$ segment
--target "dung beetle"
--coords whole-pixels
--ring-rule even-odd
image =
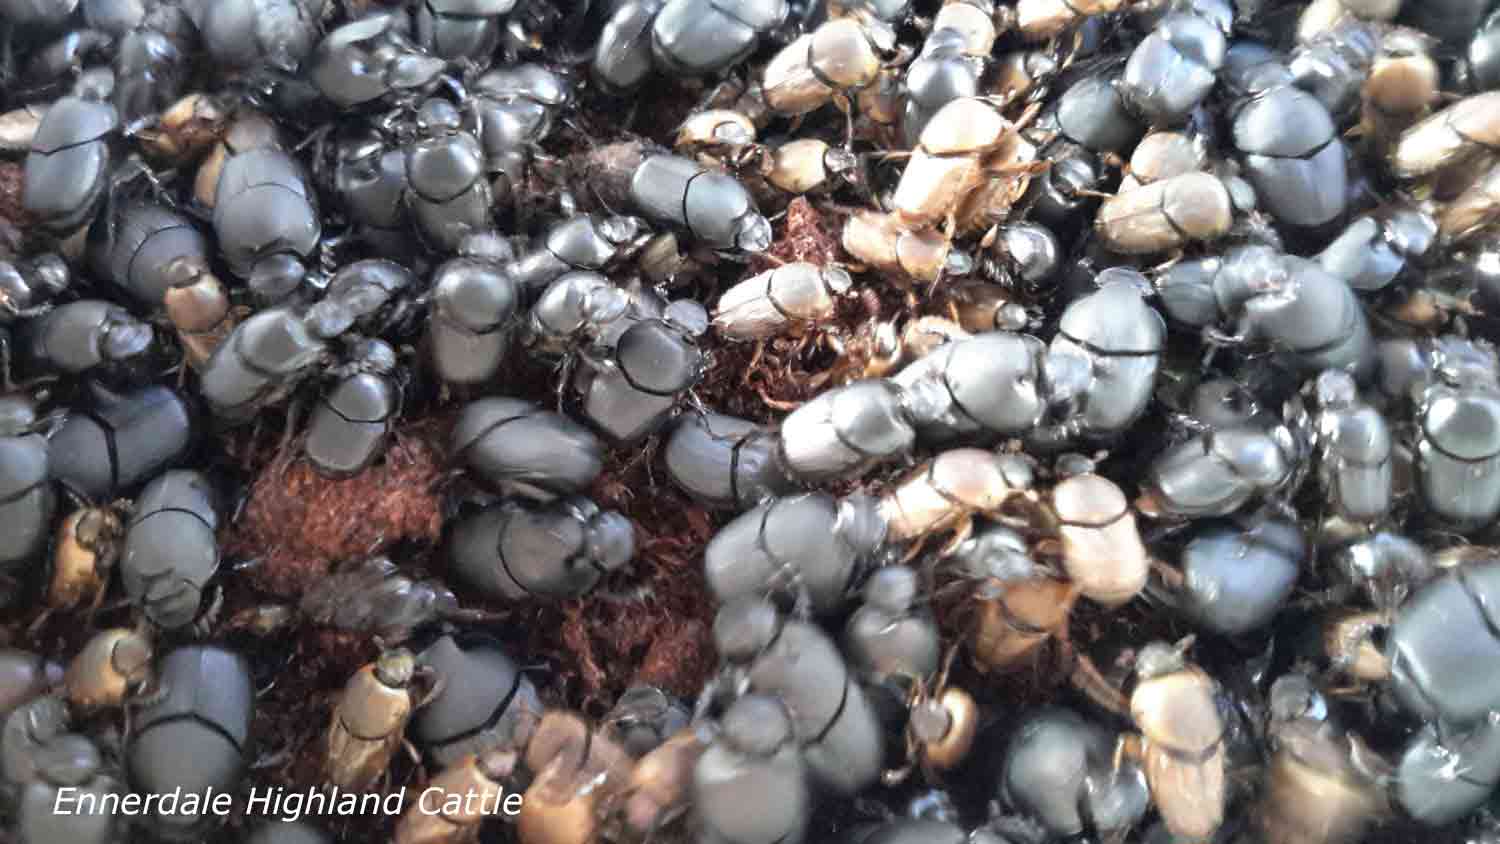
[[[961,544],[971,533],[975,516],[996,514],[1015,501],[1035,499],[1031,487],[1034,477],[1029,464],[1015,455],[998,455],[981,449],[959,448],[945,451],[914,470],[880,498],[879,511],[886,524],[888,540],[894,542],[922,540],[938,532],[951,531],[949,550]]]
[[[615,704],[603,718],[602,727],[609,732],[632,758],[641,759],[686,728],[691,713],[681,702],[658,687],[646,685],[633,685],[621,694]]]
[[[928,121],[891,198],[892,211],[900,225],[913,231],[951,221],[962,231],[986,228],[1005,216],[1011,203],[1025,192],[1030,174],[1036,170],[1036,148],[1022,136],[1016,124],[1006,117],[996,103],[978,96],[950,101]]]
[[[1319,375],[1311,387],[1316,408],[1314,449],[1318,462],[1318,477],[1324,492],[1324,499],[1332,514],[1356,524],[1373,524],[1385,517],[1391,505],[1393,481],[1392,438],[1388,423],[1379,411],[1359,398],[1354,380],[1345,372],[1332,370]]]
[[[1257,825],[1264,835],[1275,840],[1305,840],[1318,844],[1336,844],[1361,840],[1363,832],[1389,812],[1389,800],[1376,776],[1384,771],[1370,770],[1375,754],[1354,734],[1343,734],[1331,725],[1307,716],[1272,724],[1270,739],[1274,751],[1267,773],[1265,791],[1253,811]]]
[[[254,711],[254,689],[247,660],[237,653],[214,646],[186,646],[175,649],[164,658],[160,671],[162,697],[137,715],[125,752],[131,785],[140,792],[161,794],[181,787],[182,793],[229,792],[236,787],[248,763],[249,733]],[[198,840],[216,816],[203,805],[197,813],[157,811],[149,820],[159,833],[170,840]]]
[[[872,33],[877,22],[846,17],[828,21],[784,47],[764,68],[760,92],[767,106],[777,113],[792,116],[810,113],[831,101],[838,103],[841,110],[848,110],[855,94],[875,83],[882,69],[881,58],[882,47],[889,48],[894,43],[893,32]]]
[[[209,276],[211,250],[207,238],[192,220],[164,204],[142,201],[124,203],[99,217],[90,233],[89,256],[96,273],[127,291],[135,300],[152,309],[164,307],[177,284],[168,269],[173,260],[182,259]]]
[[[193,16],[210,55],[217,66],[233,70],[264,72],[268,70],[285,74],[295,73],[312,53],[316,45],[327,0],[248,0],[248,2],[231,4],[207,3],[195,4]]]
[[[1225,33],[1209,18],[1196,14],[1179,12],[1165,15],[1150,33],[1132,51],[1119,80],[1121,96],[1132,111],[1154,127],[1180,123],[1212,89],[1228,48]]]
[[[1172,834],[1195,840],[1209,839],[1223,822],[1226,800],[1224,722],[1215,700],[1216,682],[1200,668],[1185,661],[1184,651],[1191,641],[1191,637],[1175,646],[1153,641],[1142,648],[1136,659],[1137,684],[1129,699],[1129,713],[1140,733],[1123,737],[1122,753],[1140,761],[1156,808]]]
[[[1044,364],[1049,382],[1049,403],[1069,408],[1061,413],[1065,427],[1087,437],[1103,437],[1123,433],[1145,413],[1153,393],[1166,335],[1163,319],[1144,301],[1140,288],[1129,281],[1119,280],[1104,284],[1095,292],[1073,301],[1064,311]],[[1075,389],[1066,376],[1075,372],[1084,376],[1073,395],[1066,395]],[[1072,358],[1077,364],[1064,364],[1063,357]]]
[[[997,34],[993,18],[979,2],[946,3],[939,9],[919,54],[906,70],[903,81],[904,99],[901,127],[906,145],[915,147],[927,123],[943,106],[959,98],[979,95],[981,84]]]
[[[1291,84],[1289,71],[1276,65],[1258,64],[1255,78],[1246,81],[1249,97],[1236,105],[1231,136],[1258,198],[1277,220],[1293,226],[1319,226],[1332,220],[1342,213],[1346,204],[1347,152],[1327,108],[1316,98]],[[1268,72],[1273,67],[1286,76]]]
[[[386,556],[374,556],[339,571],[310,586],[299,598],[298,607],[313,623],[327,625],[346,631],[376,634],[389,644],[404,641],[415,629],[435,620],[462,620],[474,616],[459,607],[456,595],[438,580],[417,579],[402,573],[401,569]]]
[[[1040,823],[1053,836],[1077,835],[1110,815],[1101,810],[1113,800],[1122,804],[1120,828],[1128,828],[1144,815],[1150,796],[1142,769],[1127,759],[1116,769],[1112,769],[1113,742],[1104,728],[1067,709],[1048,707],[1034,711],[1025,717],[1004,750],[999,787],[1005,802]]]
[[[510,657],[488,640],[464,638],[462,642],[446,634],[419,654],[418,662],[424,671],[431,671],[443,685],[434,698],[411,718],[411,736],[437,763],[452,766],[466,757],[492,750],[518,747],[526,741],[543,711],[534,686]]]
[[[644,221],[634,217],[578,214],[556,223],[548,229],[532,249],[523,253],[507,266],[509,273],[531,293],[535,294],[549,287],[553,281],[571,271],[599,272],[631,254],[640,246],[646,232]]]
[[[80,712],[91,712],[101,708],[122,706],[148,691],[154,682],[155,672],[153,664],[155,652],[150,640],[141,632],[123,628],[114,628],[101,631],[89,640],[69,664],[63,681],[69,703]]]
[[[151,326],[135,317],[122,307],[103,300],[83,299],[58,306],[27,322],[21,343],[25,360],[41,370],[76,375],[98,369],[111,370],[125,369],[147,352],[154,338]]]
[[[499,42],[502,18],[515,8],[518,0],[426,0],[415,11],[416,36],[419,42],[436,56],[445,59],[469,58],[482,61],[493,54]]]
[[[1391,775],[1395,802],[1412,818],[1425,825],[1435,827],[1453,823],[1480,806],[1500,782],[1500,714],[1492,712],[1470,728],[1442,735],[1433,725],[1427,725],[1410,741]]]
[[[707,731],[701,727],[684,727],[638,760],[625,787],[625,804],[622,812],[626,828],[637,834],[644,834],[659,827],[672,818],[689,809],[694,770],[708,745]]]
[[[777,461],[777,433],[772,430],[741,419],[710,412],[682,414],[667,435],[663,459],[668,476],[683,491],[713,507],[742,511],[770,497],[790,494],[794,487]]]
[[[119,514],[111,507],[83,507],[64,517],[53,545],[46,595],[47,607],[57,609],[72,609],[81,606],[95,607],[101,602],[118,557],[124,534],[124,526]]]
[[[180,459],[191,446],[194,430],[191,412],[184,397],[170,388],[154,385],[120,395],[96,388],[93,405],[82,407],[71,413],[50,440],[52,473],[65,487],[91,501],[106,501],[152,477]]]
[[[186,627],[200,617],[209,582],[218,569],[219,551],[215,534],[219,521],[212,490],[206,478],[196,471],[174,470],[164,473],[148,484],[137,498],[127,528],[120,566],[122,583],[131,601],[141,607],[151,622],[169,630]]]
[[[940,642],[936,623],[930,610],[918,594],[918,574],[906,566],[885,566],[874,572],[866,582],[862,591],[863,601],[850,617],[844,632],[844,648],[852,667],[873,685],[892,685],[896,687],[924,680],[938,670],[940,663]]]
[[[769,594],[805,599],[816,613],[832,613],[843,606],[861,569],[883,543],[886,531],[872,498],[858,494],[839,500],[825,493],[816,492],[766,500],[723,526],[704,548],[704,568],[709,587],[719,601]]]
[[[813,780],[835,794],[853,795],[879,777],[884,750],[884,736],[874,710],[863,688],[851,674],[835,642],[813,623],[782,618],[772,603],[756,598],[737,598],[722,605],[714,623],[715,646],[725,663],[723,677],[736,685],[742,682],[750,692],[779,696],[792,715],[792,727]]]
[[[340,109],[397,104],[404,98],[409,99],[432,87],[446,66],[440,58],[428,55],[407,39],[405,15],[375,14],[352,21],[331,31],[319,41],[308,63],[307,76],[319,93]]]
[[[0,649],[0,724],[4,723],[10,712],[39,696],[62,680],[63,674],[62,667],[40,655],[19,649],[7,647]]]
[[[501,202],[512,202],[522,198],[519,194],[527,179],[527,168],[540,144],[549,135],[561,112],[573,99],[572,85],[566,78],[541,65],[528,63],[487,71],[469,86],[470,99],[465,103],[464,125],[478,140],[484,151],[486,171],[497,176],[495,188]]]
[[[686,299],[673,302],[664,318],[641,319],[628,326],[615,340],[612,350],[586,349],[574,374],[573,385],[578,394],[581,414],[615,446],[631,445],[658,431],[670,418],[687,392],[702,378],[708,361],[697,339],[707,330],[708,318],[702,307]]]
[[[1471,342],[1449,337],[1439,339],[1433,349],[1428,377],[1432,382],[1417,392],[1417,481],[1423,502],[1436,516],[1465,530],[1491,522],[1500,511],[1500,481],[1496,480],[1494,467],[1500,462],[1500,370],[1494,349],[1483,342]]]
[[[1403,132],[1391,151],[1390,160],[1391,171],[1396,177],[1409,180],[1426,179],[1472,166],[1483,159],[1494,144],[1494,109],[1500,102],[1500,91],[1491,91],[1464,98],[1435,113]]]
[[[7,574],[17,566],[34,558],[44,548],[56,502],[56,489],[51,479],[49,442],[38,430],[39,424],[34,404],[28,399],[17,396],[0,397],[0,529],[11,538],[0,552],[0,574]]]
[[[1268,246],[1256,245],[1234,248],[1220,256],[1179,262],[1156,280],[1162,308],[1177,322],[1210,330],[1210,338],[1231,344],[1260,339],[1277,349],[1293,367],[1308,376],[1332,367],[1350,372],[1357,380],[1367,381],[1374,365],[1374,343],[1365,310],[1348,285],[1313,261],[1283,253]],[[1235,327],[1227,336],[1214,328],[1224,319]]]
[[[315,366],[332,358],[327,341],[348,326],[348,315],[339,309],[322,309],[315,305],[312,309],[270,308],[259,310],[238,325],[215,349],[201,371],[200,392],[216,417],[232,425],[250,421],[263,408],[281,401],[312,373]]]
[[[759,253],[770,247],[772,236],[770,224],[760,213],[748,189],[736,177],[687,158],[669,154],[641,142],[621,142],[591,151],[583,175],[601,199],[611,207],[635,206],[649,218],[687,229],[699,242],[711,249],[729,252]]]
[[[461,127],[462,115],[452,103],[435,98],[424,101],[418,109],[415,120],[416,136],[405,148],[407,187],[404,200],[424,239],[434,248],[449,250],[456,248],[466,236],[488,228],[492,190],[484,172],[485,156],[478,140]]]
[[[46,253],[23,260],[0,260],[0,325],[10,325],[19,320],[45,313],[51,306],[51,302],[70,287],[73,280],[72,273],[61,257],[52,253]]]
[[[11,804],[18,791],[37,778],[40,750],[51,741],[67,732],[72,724],[72,718],[66,703],[60,696],[48,694],[35,698],[12,709],[0,727],[0,794]]]
[[[1480,725],[1499,708],[1500,694],[1489,675],[1472,669],[1500,647],[1500,640],[1491,633],[1494,623],[1488,598],[1500,584],[1500,563],[1492,559],[1467,563],[1422,585],[1399,609],[1389,631],[1385,651],[1390,667],[1392,689],[1403,708],[1427,721],[1458,729]]]
[[[665,0],[624,0],[615,4],[599,36],[591,65],[591,78],[605,91],[618,94],[628,92],[640,86],[651,74],[654,68],[650,45],[650,29]]]
[[[1145,483],[1146,512],[1191,517],[1228,515],[1254,499],[1275,493],[1293,478],[1295,450],[1284,426],[1268,431],[1257,426],[1241,424],[1208,430],[1163,452],[1150,466]]]
[[[838,298],[848,293],[853,283],[848,272],[837,266],[822,267],[806,262],[797,262],[772,269],[748,279],[723,292],[714,310],[713,325],[719,335],[736,340],[764,339],[781,334],[801,335],[833,316]]]
[[[424,792],[430,801],[426,809],[414,802],[407,808],[396,825],[392,844],[462,844],[477,838],[481,824],[492,815],[481,808],[500,805],[500,798],[519,770],[519,752],[508,749],[494,748],[478,753],[457,757],[432,779]]]
[[[293,292],[309,273],[307,263],[320,243],[321,225],[316,193],[298,161],[276,145],[266,145],[239,152],[223,162],[214,191],[213,222],[220,249],[232,272],[247,281],[251,289],[266,301],[278,301]]]
[[[593,727],[575,712],[549,708],[543,715],[525,748],[524,762],[534,776],[524,795],[516,819],[518,840],[524,844],[586,844],[597,837],[605,807],[619,797],[621,788],[627,783],[634,761],[608,732]]]
[[[1315,257],[1326,270],[1342,279],[1353,289],[1359,291],[1380,290],[1412,270],[1436,242],[1440,224],[1430,213],[1416,206],[1399,203],[1356,218]],[[1452,213],[1452,205],[1444,215]]]
[[[1121,605],[1138,595],[1148,579],[1150,560],[1136,522],[1135,514],[1124,494],[1114,482],[1098,474],[1083,473],[1066,478],[1055,485],[1050,494],[1051,509],[1056,522],[1064,570],[1080,594],[1109,607]]]
[[[1088,0],[1084,2],[1067,2],[1063,0],[1019,0],[1016,6],[1016,27],[1027,41],[1045,41],[1078,27],[1090,17],[1109,14],[1117,11],[1125,5],[1124,0]]]
[[[1229,191],[1222,180],[1208,173],[1189,172],[1150,183],[1134,190],[1118,193],[1102,202],[1095,219],[1095,230],[1104,246],[1113,251],[1128,255],[1160,253],[1180,248],[1194,242],[1210,242],[1226,236],[1234,221],[1234,205]]]
[[[396,354],[383,340],[370,340],[361,344],[353,364],[354,370],[340,379],[319,401],[309,423],[304,451],[313,468],[325,477],[344,478],[359,474],[379,456],[399,412],[401,403],[400,387],[390,373],[395,368]]]
[[[59,100],[49,108],[32,140],[23,175],[22,207],[48,230],[61,234],[70,232],[89,222],[105,194],[110,172],[112,136],[119,124],[118,114],[111,104],[77,96],[69,96]]]
[[[1001,525],[984,525],[953,549],[948,558],[957,566],[962,575],[973,582],[974,619],[966,637],[974,667],[982,673],[1006,672],[1026,665],[1053,635],[1062,632],[1078,595],[1076,585],[1032,559],[1026,539],[1011,528]]]
[[[628,519],[616,512],[601,510],[594,502],[581,496],[573,496],[535,507],[509,500],[459,520],[450,539],[449,561],[455,574],[472,588],[492,598],[511,600],[572,598],[586,593],[603,577],[629,563],[635,552],[634,528]]]
[[[922,397],[935,408],[922,411],[935,418],[920,427],[923,440],[937,441],[968,434],[1016,435],[1028,433],[1042,422],[1047,409],[1043,371],[1046,348],[1033,336],[1005,331],[987,331],[940,346],[890,378],[909,395]],[[924,402],[908,400],[919,409]]]
[[[425,675],[418,671],[415,656],[404,647],[385,651],[376,661],[360,668],[345,686],[335,706],[328,732],[323,768],[323,779],[336,787],[353,791],[367,791],[385,778],[392,757],[405,740],[405,730],[412,713],[426,704],[437,690],[430,673]],[[427,689],[420,687],[425,676]]]
[[[781,25],[788,15],[787,0],[749,0],[745,2],[729,2],[725,0],[667,0],[654,16],[651,26],[651,49],[657,65],[679,76],[695,76],[711,74],[736,64],[751,53],[762,37]]]
[[[73,841],[82,844],[112,844],[120,839],[121,819],[103,808],[106,796],[118,796],[125,788],[109,772],[102,754],[94,741],[84,735],[66,734],[52,740],[37,750],[36,779],[28,783],[20,795],[17,815],[19,836],[22,842]],[[58,809],[70,801],[79,808],[71,812]]]
[[[462,411],[450,437],[450,454],[490,485],[539,499],[585,492],[603,468],[604,446],[594,434],[566,417],[520,399],[493,397],[470,402]]]
[[[888,379],[865,379],[823,392],[796,409],[783,420],[780,432],[779,461],[794,479],[810,484],[858,474],[883,461],[907,453],[914,444],[916,436],[916,413],[924,409],[908,397],[917,394]]]
[[[704,842],[723,844],[800,844],[811,812],[811,799],[803,760],[788,707],[774,694],[748,694],[735,701],[719,720],[719,732],[699,758],[694,769],[691,805],[704,830]]]
[[[1210,521],[1195,525],[1190,539],[1182,551],[1180,581],[1171,584],[1179,609],[1199,627],[1225,635],[1240,635],[1265,627],[1291,595],[1308,549],[1299,527],[1284,521],[1265,519],[1243,527]]]

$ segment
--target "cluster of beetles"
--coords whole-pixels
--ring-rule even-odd
[[[20,183],[0,249],[0,840],[35,844],[211,841],[580,844],[692,841],[702,844],[1336,844],[1500,839],[1500,7],[1472,0],[0,0],[0,162]],[[365,636],[380,655],[347,678],[312,746],[319,787],[360,795],[416,785],[435,795],[385,820],[243,817],[208,810],[58,811],[59,798],[246,792],[278,765],[255,740],[268,650],[230,644],[223,610],[244,568],[222,552],[244,498],[220,460],[247,431],[281,430],[276,456],[346,480],[382,464],[397,425],[414,416],[443,420],[443,540],[419,567],[401,549],[348,561],[261,620]],[[638,685],[589,712],[493,635],[507,605],[568,602],[604,590],[628,605],[641,525],[590,497],[621,455],[650,462],[648,497],[671,488],[713,515],[690,572],[713,603],[713,674],[692,698]],[[805,401],[762,400],[754,419],[724,414],[708,384],[744,386],[771,363],[807,379]],[[808,210],[831,231],[824,260],[790,260],[776,246]],[[1052,677],[1046,705],[1011,706],[1005,692]],[[514,817],[482,810],[506,792],[523,796]],[[57,649],[59,618],[83,645]]]

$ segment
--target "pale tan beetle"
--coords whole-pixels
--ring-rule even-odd
[[[480,755],[468,755],[446,768],[423,789],[415,800],[410,801],[395,829],[394,844],[470,844],[477,841],[482,823],[496,814],[495,805],[500,804],[502,811],[508,811],[506,788],[516,770],[518,758],[515,752],[496,749]]]
[[[121,706],[143,694],[151,685],[154,675],[153,668],[154,648],[144,633],[126,628],[112,628],[96,633],[70,662],[64,676],[64,686],[69,703],[82,710]]]
[[[361,667],[347,684],[334,709],[329,730],[322,774],[328,783],[345,790],[362,791],[372,789],[385,774],[397,748],[403,746],[405,727],[414,711],[434,699],[443,686],[442,679],[423,673],[411,651],[404,648],[386,650],[374,662]],[[418,686],[423,677],[431,683],[424,693]]]
[[[1233,222],[1233,204],[1228,190],[1220,179],[1208,173],[1189,172],[1112,195],[1101,204],[1095,222],[1095,231],[1110,250],[1126,254],[1148,254],[1176,250],[1192,242],[1214,240],[1227,234]]]
[[[664,827],[687,809],[694,768],[709,742],[698,728],[687,727],[670,737],[666,741],[637,760],[625,789],[623,820],[629,831],[643,838]]]
[[[52,570],[47,593],[47,605],[53,609],[70,609],[87,603],[95,607],[102,600],[110,574],[121,550],[124,536],[123,522],[115,508],[83,507],[73,512],[64,519],[59,529],[52,560]]]
[[[610,813],[613,800],[629,782],[634,761],[612,737],[591,727],[575,713],[549,709],[542,717],[526,749],[524,760],[534,779],[525,794],[517,821],[518,838],[524,844],[588,844],[597,837],[601,819]]]

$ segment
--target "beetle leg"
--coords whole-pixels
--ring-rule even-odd
[[[1108,711],[1128,717],[1129,703],[1124,694],[1105,678],[1088,655],[1078,653],[1072,644],[1069,632],[1069,623],[1066,617],[1056,637],[1063,656],[1073,663],[1069,675],[1070,682],[1087,697]]]
[[[224,597],[222,587],[214,586],[213,591],[213,597],[209,605],[193,624],[192,629],[195,636],[202,638],[209,636],[222,608]]]
[[[973,531],[974,522],[972,515],[966,514],[957,519],[953,526],[952,532],[949,538],[941,547],[938,552],[939,557],[952,557],[970,537]]]

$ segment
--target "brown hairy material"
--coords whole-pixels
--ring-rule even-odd
[[[366,557],[400,541],[438,542],[442,527],[438,484],[442,470],[440,452],[435,440],[436,425],[423,421],[397,430],[381,459],[356,477],[332,481],[317,474],[304,460],[267,463],[254,482],[248,502],[239,521],[231,527],[225,545],[227,556],[260,559],[246,574],[255,589],[283,598],[294,598],[313,582],[327,573],[335,562]]]
[[[787,207],[781,235],[764,254],[755,256],[751,261],[756,273],[784,263],[804,261],[822,266],[839,259],[841,249],[834,231],[837,221],[828,219],[804,197],[800,196],[791,201]]]

